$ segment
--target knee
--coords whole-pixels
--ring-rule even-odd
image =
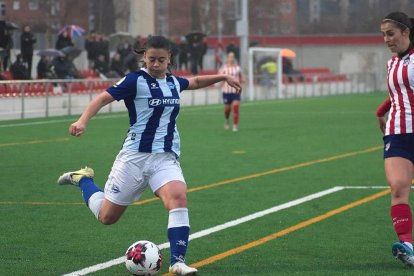
[[[187,207],[187,201],[186,194],[184,193],[179,193],[181,194],[176,194],[171,197],[166,203],[165,201],[165,208],[169,210],[177,208],[183,208]]]
[[[392,197],[396,199],[409,197],[408,196],[411,189],[411,183],[408,182],[403,180],[404,179],[391,179],[393,180],[389,180],[389,182],[391,189]]]
[[[110,225],[116,223],[118,221],[119,217],[108,215],[103,214],[102,216],[100,213],[99,217],[99,221],[103,224],[106,225]]]

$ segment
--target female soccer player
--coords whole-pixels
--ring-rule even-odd
[[[231,111],[231,107],[233,106],[233,125],[232,130],[236,132],[238,129],[239,114],[240,98],[240,90],[230,85],[226,82],[223,82],[222,89],[223,101],[225,106],[224,111],[225,119],[225,123],[224,127],[227,131],[229,128],[229,119]],[[242,77],[240,65],[236,64],[235,52],[229,52],[227,55],[227,62],[219,70],[219,74],[224,74],[232,76],[241,82]]]
[[[185,265],[185,256],[187,248],[190,229],[186,193],[186,184],[178,160],[180,153],[180,140],[176,125],[176,121],[180,107],[180,92],[187,89],[196,89],[205,87],[224,80],[238,92],[242,88],[235,78],[224,74],[218,75],[198,76],[187,79],[174,76],[168,73],[169,67],[173,62],[169,40],[161,36],[152,36],[148,41],[143,54],[144,65],[139,71],[129,73],[117,83],[92,100],[78,120],[69,126],[70,135],[79,136],[84,133],[88,122],[101,108],[115,100],[124,100],[129,114],[130,126],[122,148],[116,158],[103,191],[93,182],[94,173],[92,169],[87,167],[79,170],[65,173],[57,179],[59,184],[71,184],[80,187],[85,201],[87,205],[99,221],[104,224],[113,224],[119,219],[129,204],[138,199],[148,186],[161,200],[169,212],[168,227],[168,235],[171,251],[171,264],[169,270],[173,274],[186,275],[195,274],[197,269]]]
[[[389,93],[389,98],[378,108],[377,113],[380,128],[384,134],[384,157],[386,178],[391,188],[391,216],[395,231],[400,241],[393,244],[392,249],[393,256],[409,266],[414,266],[414,261],[412,241],[412,215],[409,203],[409,196],[411,189],[411,183],[414,170],[414,135],[413,131],[414,119],[414,20],[401,12],[393,12],[383,19],[381,25],[381,31],[384,37],[384,41],[391,52],[395,54],[387,63],[388,74],[387,81]],[[387,122],[384,116],[390,110]]]

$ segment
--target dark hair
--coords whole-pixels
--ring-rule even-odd
[[[383,23],[388,22],[394,23],[402,32],[408,28],[410,31],[410,37],[409,37],[411,42],[414,42],[414,18],[413,18],[408,17],[408,15],[402,12],[392,12],[386,16],[382,21]]]
[[[134,52],[139,56],[139,60],[140,58],[147,50],[152,48],[159,49],[163,49],[167,50],[170,54],[170,63],[168,67],[168,71],[171,72],[171,68],[175,66],[174,62],[175,58],[175,53],[172,48],[172,42],[163,36],[149,36],[147,41],[144,46],[138,49],[134,49]],[[145,61],[143,64],[144,68],[146,66]]]

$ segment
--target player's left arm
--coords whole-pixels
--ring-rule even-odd
[[[235,78],[231,76],[223,74],[218,74],[216,75],[209,75],[199,76],[193,77],[188,79],[189,83],[187,89],[192,90],[207,87],[214,84],[222,81],[226,81],[228,85],[236,89],[239,94],[241,91],[241,85],[239,81]]]

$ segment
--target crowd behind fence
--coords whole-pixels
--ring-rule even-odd
[[[77,80],[41,80],[19,81],[0,81],[0,119],[4,120],[45,117],[60,116],[80,114],[91,100],[99,93],[104,91],[120,79],[110,79],[106,80],[96,79],[91,79]],[[313,97],[332,95],[363,93],[382,91],[386,91],[384,77],[371,73],[362,73],[358,74],[347,74],[345,78],[336,80],[320,78],[314,81],[302,82],[284,83],[280,90],[278,87],[265,87],[255,82],[253,95],[247,91],[249,85],[243,84],[242,101],[268,100],[294,98]],[[184,91],[181,95],[180,101],[182,106],[188,106],[218,104],[222,103],[220,84],[203,89]],[[118,112],[127,110],[122,102],[114,101],[100,112]]]

